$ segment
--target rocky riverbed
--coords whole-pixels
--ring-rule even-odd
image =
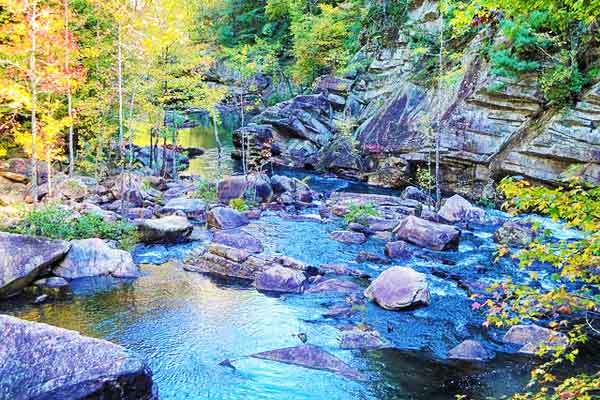
[[[554,285],[542,266],[535,266],[539,277],[534,281],[509,258],[494,261],[499,243],[515,249],[526,244],[542,228],[551,240],[576,238],[580,233],[535,216],[515,217],[479,207],[456,195],[446,199],[439,213],[426,203],[427,196],[415,187],[383,194],[339,179],[314,176],[309,184],[290,175],[225,177],[219,184],[215,203],[191,198],[196,188],[194,180],[168,181],[134,175],[128,178],[128,198],[137,206],[129,208],[128,217],[137,225],[142,241],[130,254],[98,239],[66,242],[50,241],[6,234],[0,237],[0,247],[4,254],[1,312],[74,330],[114,342],[137,354],[150,368],[161,398],[174,399],[202,396],[260,398],[324,398],[347,398],[349,392],[361,398],[451,399],[454,394],[466,394],[475,399],[511,393],[527,381],[531,354],[542,344],[559,345],[566,340],[561,334],[533,325],[518,326],[508,331],[482,328],[483,316],[474,306],[476,296],[483,296],[488,285],[504,277],[532,285]],[[82,184],[79,191],[63,201],[75,213],[96,212],[108,219],[115,218],[122,197],[115,179],[98,183],[74,177]],[[377,215],[363,216],[347,223],[343,218],[352,208],[362,204],[375,208]],[[242,212],[228,207],[229,200],[245,196],[253,206]],[[14,353],[27,360],[28,355],[8,346],[0,356]],[[16,384],[2,382],[6,394],[19,389]],[[498,386],[498,376],[507,384]]]

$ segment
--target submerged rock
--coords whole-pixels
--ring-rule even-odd
[[[250,356],[255,358],[268,360],[305,367],[307,368],[332,372],[348,378],[360,380],[364,379],[363,373],[351,367],[343,361],[317,346],[304,344],[299,346],[279,349],[253,354]]]
[[[52,266],[63,258],[70,248],[70,244],[64,241],[4,233],[0,233],[0,298],[12,296],[19,292],[42,275],[49,271]]]
[[[52,271],[57,276],[68,279],[75,279],[85,277],[108,275],[120,278],[135,278],[140,275],[140,271],[133,261],[130,253],[125,251],[111,248],[102,239],[92,238],[94,239],[75,240],[71,242],[71,248],[64,260]]]
[[[179,212],[184,213],[187,218],[201,223],[206,223],[206,203],[200,199],[180,198],[175,198],[168,201],[159,211],[160,215],[166,216],[175,214]]]
[[[388,258],[372,253],[364,251],[362,251],[357,254],[356,260],[357,263],[368,262],[378,264],[390,264],[391,262]]]
[[[454,249],[458,247],[460,236],[460,230],[452,226],[429,221],[413,216],[408,216],[395,228],[394,233],[397,239],[404,240],[419,246],[428,248],[439,251]]]
[[[494,237],[495,241],[501,244],[518,247],[526,247],[533,241],[535,236],[531,225],[523,222],[507,221],[495,232]]]
[[[504,335],[503,340],[506,343],[519,345],[523,346],[519,350],[520,353],[533,354],[540,350],[542,345],[551,348],[568,345],[568,339],[565,334],[533,324],[529,325],[516,325],[510,328],[508,332]]]
[[[470,361],[486,361],[492,358],[493,354],[486,349],[480,342],[473,340],[465,340],[458,345],[451,349],[448,354],[448,358],[452,359]]]
[[[300,271],[277,265],[269,268],[264,271],[257,274],[255,281],[255,286],[257,290],[272,292],[289,293],[301,293],[303,292],[306,279],[305,275]]]
[[[131,355],[122,347],[107,341],[83,336],[76,332],[44,324],[25,321],[10,316],[0,315],[0,330],[2,334],[2,344],[0,348],[0,398],[13,399],[99,399],[144,400],[153,398],[153,382],[151,372],[143,361]]]
[[[444,220],[451,223],[461,222],[482,223],[485,218],[485,212],[483,209],[474,206],[468,201],[459,195],[454,195],[446,200],[437,215]]]
[[[330,233],[330,237],[334,240],[344,243],[351,244],[361,244],[367,241],[367,237],[363,233],[350,231],[335,231]]]
[[[361,287],[358,285],[350,281],[338,279],[329,279],[320,282],[306,290],[306,293],[338,293],[345,294],[357,292],[361,292]]]
[[[385,251],[385,255],[391,258],[400,258],[409,257],[410,253],[408,249],[408,244],[403,241],[394,241],[386,243],[384,253]]]
[[[236,232],[224,231],[216,231],[213,237],[213,242],[236,248],[245,250],[252,253],[260,253],[264,251],[263,246],[260,241],[249,234],[243,231]]]
[[[412,307],[429,304],[430,296],[427,280],[425,275],[410,268],[396,266],[388,269],[379,275],[364,292],[365,297],[376,302],[381,307],[388,310],[399,310]]]
[[[360,329],[356,326],[354,329],[342,331],[342,334],[340,340],[340,347],[343,349],[377,349],[382,347],[386,344],[383,339],[377,331],[370,329]]]
[[[140,240],[145,243],[177,243],[187,241],[193,230],[193,227],[187,218],[178,216],[168,216],[157,219],[143,220],[138,226],[138,230],[140,234]]]
[[[207,220],[208,226],[213,228],[220,229],[234,229],[248,224],[248,218],[244,215],[228,207],[215,207],[209,211]]]

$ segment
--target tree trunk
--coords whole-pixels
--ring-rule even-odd
[[[121,181],[121,217],[125,219],[125,193],[124,195],[125,187],[124,164],[124,142],[123,121],[124,117],[123,110],[123,79],[122,56],[122,47],[121,26],[119,23],[118,28],[117,42],[118,50],[118,90],[119,112],[119,154],[119,161],[121,165],[120,169],[121,175],[120,179]]]
[[[439,20],[440,39],[439,60],[438,94],[439,103],[437,128],[436,132],[435,155],[435,173],[436,195],[436,209],[439,210],[441,206],[441,184],[440,161],[440,152],[443,121],[442,82],[444,67],[443,57],[444,45],[444,18],[442,4],[440,1],[439,8],[440,15]]]
[[[47,190],[48,188],[47,197],[51,199],[53,192],[52,181],[52,177],[51,156],[51,150],[49,145],[47,148],[46,154],[47,172]]]
[[[244,128],[242,131],[241,137],[242,165],[243,175],[247,180],[247,162],[246,139],[246,134]],[[245,124],[245,119],[243,99],[243,89],[240,95],[240,102],[241,124],[242,129],[246,125]]]
[[[37,0],[32,0],[32,10],[30,19],[31,33],[30,32],[31,39],[30,70],[31,100],[31,133],[32,137],[31,150],[32,185],[32,194],[33,202],[37,204],[38,198],[38,182],[37,163],[36,152],[37,130],[37,77],[36,62],[37,40],[37,20]]]
[[[177,151],[176,153],[177,147],[177,128],[176,125],[173,131],[173,152],[172,154],[173,158],[172,163],[173,173],[173,177],[176,181],[178,179],[177,162]]]
[[[64,24],[65,46],[65,56],[64,65],[65,73],[67,76],[67,106],[68,116],[70,120],[68,137],[69,157],[69,176],[73,176],[74,172],[74,140],[73,117],[72,100],[71,83],[69,74],[70,54],[70,44],[71,46],[69,35],[69,0],[64,0]]]

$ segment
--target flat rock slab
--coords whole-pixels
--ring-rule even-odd
[[[377,331],[371,330],[363,330],[355,328],[353,329],[343,331],[340,340],[340,347],[343,349],[377,349],[383,347],[386,343]]]
[[[493,358],[493,354],[484,347],[480,342],[473,340],[465,340],[450,350],[448,354],[448,358],[457,360],[472,361],[478,361],[482,362]]]
[[[193,230],[193,227],[187,218],[173,215],[156,219],[143,220],[138,226],[138,230],[140,234],[140,240],[145,243],[177,243],[187,241]]]
[[[213,242],[236,248],[245,250],[252,253],[260,253],[264,250],[262,242],[246,232],[242,231],[234,232],[236,231],[216,231],[213,237]]]
[[[339,242],[350,244],[361,244],[367,241],[367,237],[363,233],[351,231],[335,231],[330,233],[330,238]]]
[[[123,347],[106,341],[83,336],[76,332],[40,323],[30,322],[0,314],[0,330],[2,337],[0,344],[0,398],[17,400],[34,399],[40,400],[63,399],[99,399],[144,400],[153,398],[153,382],[151,372],[143,361],[127,353]]]
[[[343,361],[319,347],[312,345],[302,345],[300,346],[292,347],[273,350],[254,354],[251,357],[279,362],[288,364],[301,366],[307,368],[332,372],[345,377],[358,380],[364,380],[363,374],[350,366]]]
[[[37,279],[38,276],[47,272],[54,264],[62,259],[68,251],[71,245],[68,242],[28,236],[4,233],[0,233],[0,298],[8,297],[17,293]]]
[[[240,213],[233,209],[228,207],[215,207],[209,211],[207,218],[207,223],[209,227],[217,229],[234,229],[248,224],[249,222],[248,218],[244,214]]]
[[[168,201],[160,210],[160,214],[164,216],[172,215],[178,213],[184,213],[189,220],[194,220],[201,223],[206,223],[206,203],[200,199],[180,198],[175,198]]]
[[[361,291],[361,287],[355,283],[346,280],[336,279],[329,279],[320,282],[306,290],[306,293],[332,293],[347,294]]]

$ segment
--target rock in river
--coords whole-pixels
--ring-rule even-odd
[[[168,216],[157,219],[151,219],[142,221],[138,226],[138,230],[140,234],[140,241],[147,243],[174,243],[186,241],[192,233],[193,227],[187,219],[188,218],[177,216]]]
[[[457,248],[459,243],[460,235],[460,231],[454,227],[449,225],[441,224],[429,221],[413,216],[408,216],[395,228],[394,233],[397,239],[406,241],[422,247],[431,248],[429,249],[440,251]]]
[[[360,292],[361,289],[360,286],[350,281],[338,279],[329,279],[320,282],[310,288],[305,292],[310,293],[336,293],[347,294],[356,292]]]
[[[364,379],[364,376],[357,370],[353,368],[335,356],[316,346],[307,344],[299,346],[279,349],[253,354],[252,353],[251,357],[279,362],[287,364],[297,365],[308,368],[328,371],[353,379]]]
[[[209,211],[208,216],[208,226],[213,228],[220,229],[234,229],[242,226],[248,224],[248,218],[244,215],[228,207],[215,207]]]
[[[188,219],[196,221],[200,223],[206,223],[206,206],[205,202],[199,199],[181,198],[175,198],[168,201],[160,210],[160,215],[166,216],[175,214],[178,212],[183,212]]]
[[[129,354],[120,346],[106,341],[83,336],[76,332],[44,324],[25,321],[10,316],[0,315],[0,330],[2,334],[0,349],[0,399],[99,399],[144,400],[153,398],[153,382],[151,372],[143,361]]]
[[[459,222],[482,223],[485,218],[485,212],[483,209],[474,206],[468,201],[459,195],[454,195],[446,200],[437,214],[445,221],[452,223]]]
[[[69,243],[64,241],[52,240],[29,236],[0,233],[0,298],[7,297],[16,294],[35,280],[41,275],[47,272],[54,264],[62,259],[68,251],[70,247]]]
[[[529,325],[516,325],[510,328],[508,332],[504,335],[503,340],[506,343],[514,344],[522,346],[519,350],[520,353],[533,354],[537,352],[542,345],[552,348],[560,346],[568,346],[568,341],[567,336],[562,333],[533,324]]]
[[[300,271],[284,267],[279,265],[275,265],[257,274],[255,281],[255,286],[257,290],[272,292],[287,293],[301,293],[303,292],[306,279],[305,275]]]
[[[330,233],[330,237],[334,240],[344,243],[351,244],[361,244],[365,242],[367,238],[363,233],[350,231],[335,231]]]
[[[92,238],[93,239],[75,240],[71,242],[71,248],[64,260],[53,271],[55,275],[67,279],[75,279],[85,277],[108,275],[120,278],[135,278],[140,275],[140,271],[133,261],[130,253],[126,251],[111,248],[102,239]]]
[[[243,231],[236,232],[224,231],[216,231],[213,237],[213,242],[236,248],[245,250],[252,253],[261,253],[263,250],[263,246],[260,241],[249,234]]]
[[[533,240],[535,236],[531,225],[523,222],[513,221],[507,221],[495,232],[494,237],[497,243],[518,247],[527,247]]]
[[[451,349],[448,354],[448,358],[457,360],[474,361],[485,361],[491,359],[494,355],[486,349],[480,342],[473,340],[465,340],[458,345]]]
[[[385,342],[377,331],[370,329],[360,329],[356,326],[355,328],[343,331],[340,340],[340,347],[343,349],[376,349],[384,346]]]
[[[388,310],[399,310],[416,306],[429,304],[430,297],[427,280],[425,275],[410,268],[396,266],[388,269],[379,275],[364,292],[365,297],[376,302],[381,307]]]

